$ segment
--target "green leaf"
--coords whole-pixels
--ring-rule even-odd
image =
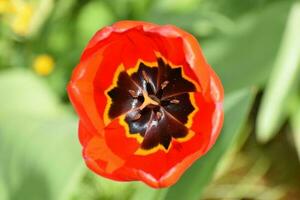
[[[298,97],[297,106],[293,111],[291,118],[291,124],[292,132],[295,143],[295,144],[298,154],[299,160],[300,158],[300,100]]]
[[[86,200],[84,199],[91,200],[118,200],[122,199],[127,200],[133,200],[131,197],[135,191],[137,182],[120,182],[105,178],[96,175],[96,174],[89,170],[82,179],[80,183],[74,191],[71,199],[74,200]]]
[[[64,108],[59,104],[55,96],[50,92],[48,87],[38,78],[26,71],[18,70],[20,71],[9,71],[5,72],[0,75],[0,91],[1,95],[0,104],[0,176],[1,184],[5,183],[5,192],[7,199],[16,200],[22,199],[38,200],[42,199],[49,200],[54,200],[67,199],[81,176],[83,170],[79,145],[77,141],[77,121],[75,117],[66,112]]]
[[[260,142],[267,142],[277,133],[279,128],[283,125],[285,116],[284,109],[287,98],[293,87],[295,82],[300,75],[300,29],[300,2],[294,4],[291,10],[289,17],[287,26],[278,56],[277,57],[276,61],[264,94],[261,105],[258,115],[257,124],[257,137]]]
[[[200,7],[198,5],[200,0],[192,0],[178,1],[168,0],[164,0],[162,1],[156,1],[154,4],[155,9],[161,10],[165,12],[170,12],[170,11],[174,13],[178,13],[183,12],[188,13],[188,11],[195,10],[196,7]]]
[[[5,184],[4,184],[2,179],[0,179],[0,199],[3,200],[8,200],[8,196],[7,191]]]
[[[35,5],[36,7],[34,11],[34,14],[31,20],[29,32],[29,34],[31,37],[35,36],[44,24],[45,22],[48,18],[52,11],[54,7],[54,0],[41,0],[36,2],[37,4]]]
[[[266,7],[262,12],[254,11],[238,18],[231,34],[225,35],[220,35],[209,40],[199,41],[202,46],[207,60],[214,68],[221,79],[226,92],[231,92],[239,89],[256,85],[261,85],[265,83],[268,78],[273,65],[274,59],[277,55],[285,26],[291,3],[289,2],[281,2],[277,3],[273,3]]]
[[[50,116],[56,115],[59,111],[58,100],[54,94],[50,92],[47,87],[46,83],[42,82],[39,78],[30,73],[26,71],[20,70],[13,70],[9,71],[1,72],[0,79],[0,88],[1,94],[0,105],[1,111],[0,116],[4,116],[11,115],[13,116],[24,115],[24,116],[33,115],[37,117],[47,116],[52,115]]]
[[[166,196],[166,200],[179,200],[183,199],[188,200],[195,200],[199,199],[204,188],[209,183],[213,176],[218,163],[227,150],[232,145],[234,141],[238,136],[245,122],[253,101],[254,93],[249,89],[244,89],[227,95],[225,101],[225,119],[223,128],[221,134],[213,148],[203,157],[194,163],[182,177],[177,184],[169,189]]]
[[[206,11],[204,10],[200,12],[193,12],[178,14],[174,15],[174,13],[167,13],[153,12],[148,14],[150,15],[145,18],[148,20],[160,24],[173,24],[179,27],[191,32],[197,36],[209,36],[218,31],[225,33],[231,32],[235,28],[234,23],[230,19],[223,15],[210,11]],[[187,21],[192,23],[186,23]]]
[[[139,199],[148,200],[162,200],[164,199],[166,194],[167,194],[168,189],[154,189],[142,183],[137,183],[136,186],[136,191],[132,197],[131,196],[131,200],[141,200]]]
[[[102,2],[96,1],[91,1],[86,5],[82,8],[79,14],[77,22],[77,37],[78,35],[77,41],[82,48],[88,41],[96,32],[98,30],[104,27],[105,26],[109,25],[114,21],[114,17],[112,13],[109,9],[107,5]]]

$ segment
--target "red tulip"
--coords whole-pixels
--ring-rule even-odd
[[[140,180],[155,188],[166,187],[175,183],[186,169],[197,159],[203,155],[211,148],[219,134],[223,121],[223,89],[219,79],[204,58],[197,40],[190,34],[172,25],[161,26],[147,22],[127,21],[122,21],[102,29],[95,34],[85,49],[79,62],[72,75],[68,88],[69,97],[79,116],[79,137],[83,150],[83,156],[87,166],[97,174],[114,180],[123,181]]]

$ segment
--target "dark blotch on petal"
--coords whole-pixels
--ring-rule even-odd
[[[141,116],[138,120],[134,120],[134,117],[136,113],[128,113],[125,118],[125,120],[129,126],[129,131],[134,134],[139,133],[143,136],[147,128],[151,115],[152,111],[151,109],[146,107],[142,110],[138,112],[142,115]]]
[[[151,122],[149,123],[149,127],[146,132],[141,147],[144,149],[150,149],[158,145],[158,144],[162,144],[166,150],[169,147],[172,137],[177,138],[185,137],[188,133],[188,129],[180,122],[173,117],[165,111],[161,110],[162,114],[160,120],[155,122],[155,118],[151,118]]]
[[[188,120],[188,116],[193,112],[194,108],[189,97],[189,93],[196,90],[192,82],[185,79],[182,75],[181,67],[172,68],[160,58],[157,59],[158,66],[154,67],[147,66],[143,63],[140,63],[137,71],[130,76],[125,72],[121,72],[118,77],[117,87],[111,89],[108,93],[112,100],[112,104],[109,110],[109,118],[115,118],[123,114],[126,114],[125,121],[128,125],[130,134],[139,134],[144,137],[141,146],[142,149],[149,150],[161,144],[166,149],[168,149],[173,138],[183,138],[188,134],[188,130],[185,126]],[[141,106],[144,102],[146,98],[151,98],[147,100],[148,105]]]
[[[157,90],[157,84],[156,86],[157,80],[157,75],[158,71],[157,67],[148,67],[144,64],[142,63],[140,63],[139,67],[137,72],[136,72],[131,75],[132,79],[133,80],[140,86],[150,94],[155,94]],[[148,77],[149,82],[146,81],[143,74],[143,70],[145,72]]]
[[[177,119],[182,123],[184,124],[187,123],[189,114],[193,112],[195,108],[193,106],[190,100],[189,94],[188,93],[184,93],[170,98],[168,100],[170,101],[164,101],[166,102],[170,102],[173,100],[177,100],[180,102],[178,103],[169,103],[164,106],[164,109]]]
[[[181,67],[171,68],[167,63],[166,65],[160,57],[158,60],[159,67],[158,65],[159,70],[158,75],[158,83],[161,84],[165,81],[169,82],[167,86],[165,87],[163,91],[162,98],[164,98],[170,96],[178,95],[178,94],[190,92],[194,92],[196,89],[193,83],[187,80],[182,77],[182,69]]]
[[[121,72],[119,75],[117,83],[117,87],[114,88],[107,93],[110,97],[112,101],[112,103],[108,112],[109,118],[113,119],[127,112],[132,109],[137,107],[141,105],[142,102],[141,102],[137,99],[132,98],[131,93],[130,95],[129,90],[132,90],[137,92],[138,93],[142,93],[142,92],[135,83],[134,83],[126,72]]]

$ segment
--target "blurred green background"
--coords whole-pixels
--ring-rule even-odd
[[[300,23],[300,2],[293,0],[98,0],[0,0],[0,200],[150,200],[249,199],[273,200],[277,199],[300,200]],[[116,21],[125,19],[144,20],[162,24],[173,24],[190,32],[199,40],[206,57],[220,77],[225,88],[225,121],[222,133],[212,150],[189,169],[175,186],[161,190],[152,189],[139,182],[125,183],[114,182],[95,175],[86,168],[81,157],[81,151],[77,136],[77,118],[68,100],[65,89],[72,70],[78,61],[83,48],[95,31]]]

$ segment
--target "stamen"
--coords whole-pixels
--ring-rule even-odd
[[[159,121],[161,119],[162,113],[158,111],[157,113],[156,111],[156,119]]]
[[[143,70],[142,73],[144,80],[148,83],[149,82],[149,78],[146,72]]]
[[[139,119],[140,119],[141,115],[142,114],[138,113],[134,116],[133,116],[132,120],[135,121]]]
[[[148,95],[150,98],[158,103],[160,102],[160,100],[157,96],[153,95]]]
[[[130,90],[128,91],[133,98],[138,98],[137,92],[133,90]]]
[[[181,102],[177,99],[174,99],[169,102],[175,104],[177,104]]]
[[[161,89],[164,89],[169,83],[169,81],[164,81],[161,85]]]

